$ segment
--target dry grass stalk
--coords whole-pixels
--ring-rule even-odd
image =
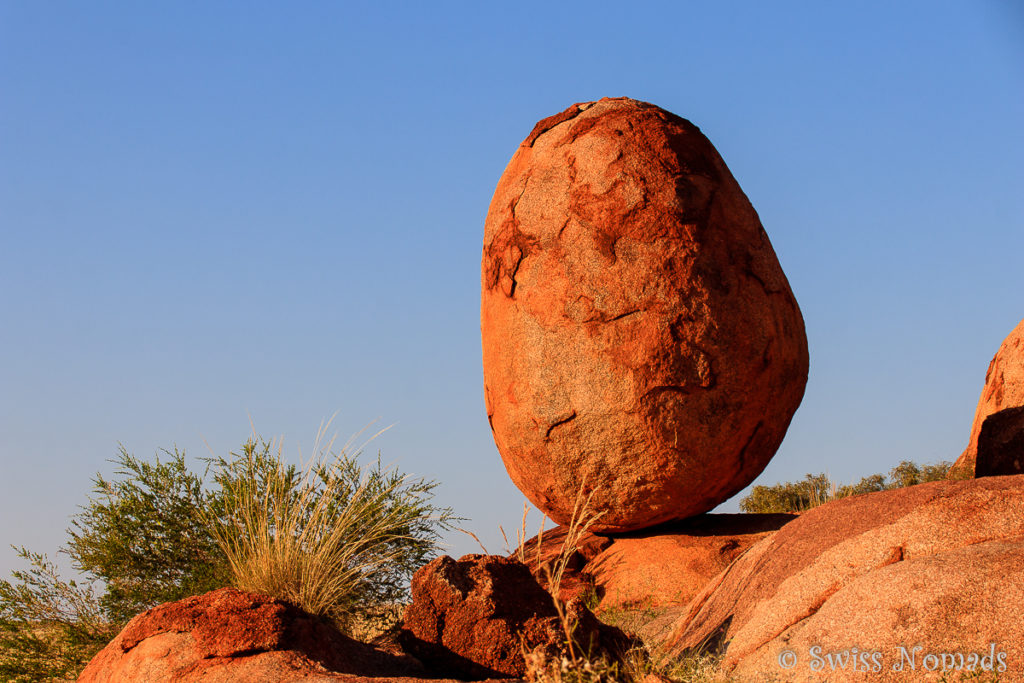
[[[559,661],[551,661],[542,651],[524,652],[527,665],[527,678],[533,681],[562,681],[566,677],[585,672],[588,680],[616,680],[607,676],[612,671],[604,661],[591,661],[587,654],[578,651],[575,635],[577,624],[560,596],[561,586],[568,562],[577,551],[580,540],[589,529],[604,513],[594,511],[591,506],[592,493],[584,495],[584,484],[577,493],[572,516],[566,528],[566,536],[558,555],[552,563],[540,564],[543,527],[536,543],[536,563],[544,572],[548,590],[553,601],[565,639],[566,655]],[[521,561],[525,561],[525,521],[526,513],[524,508],[524,520],[519,538],[518,555]]]
[[[490,554],[477,535],[471,531],[467,529],[460,527],[456,527],[456,530],[460,532],[468,535],[473,538],[480,547],[483,552],[483,554],[488,555]]]

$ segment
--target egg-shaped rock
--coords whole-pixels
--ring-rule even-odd
[[[482,265],[481,323],[486,408],[493,435],[510,477],[533,503],[559,523],[568,522],[580,491],[591,496],[591,507],[602,514],[594,531],[627,531],[708,511],[749,484],[773,457],[803,396],[808,370],[807,342],[801,313],[757,214],[711,143],[694,124],[653,105],[624,97],[576,105],[539,123],[517,150],[498,183],[486,220]]]

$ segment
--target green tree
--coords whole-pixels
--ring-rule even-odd
[[[814,475],[808,473],[803,481],[782,483],[771,486],[755,486],[749,495],[740,501],[741,510],[748,513],[770,513],[800,511],[812,508],[828,499],[832,488],[832,483],[824,473]]]
[[[885,476],[881,474],[875,474],[863,478],[856,484],[839,487],[835,497],[840,498],[852,495],[875,492],[885,490],[888,488]]]
[[[947,461],[922,466],[910,461],[904,460],[890,470],[889,475],[875,474],[863,478],[855,484],[840,486],[833,482],[824,474],[812,475],[808,473],[803,481],[779,483],[772,486],[755,486],[748,495],[740,501],[741,510],[748,513],[767,513],[800,512],[832,500],[849,496],[901,488],[927,482],[945,480],[952,464]]]

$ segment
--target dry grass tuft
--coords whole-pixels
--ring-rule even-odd
[[[267,456],[269,450],[245,449],[241,470],[221,479],[225,495],[225,510],[214,526],[216,538],[229,563],[235,586],[286,600],[312,614],[330,617],[343,627],[352,620],[376,573],[386,574],[385,568],[401,563],[412,538],[410,530],[424,509],[402,498],[409,482],[402,476],[382,476],[379,468],[374,478],[355,466],[347,444],[338,455],[329,456],[330,446],[320,449],[323,427],[318,434],[314,458],[302,472],[284,463],[279,442],[276,455]]]

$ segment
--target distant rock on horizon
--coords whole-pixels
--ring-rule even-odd
[[[497,186],[486,221],[482,263],[481,323],[486,407],[494,438],[513,483],[538,507],[558,523],[569,522],[578,491],[593,492],[592,507],[604,515],[592,529],[603,533],[636,530],[708,511],[752,482],[774,455],[803,396],[808,370],[807,342],[801,313],[759,217],[713,146],[694,124],[651,104],[625,98],[608,98],[573,106],[538,123],[513,156]]]

